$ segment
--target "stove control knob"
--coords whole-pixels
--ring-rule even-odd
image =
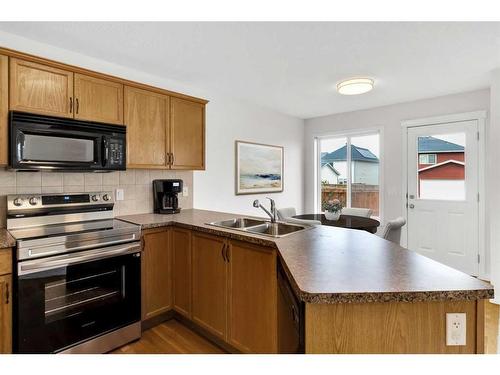
[[[99,201],[100,198],[99,195],[92,195],[91,198],[91,200],[95,202]]]
[[[107,194],[104,194],[102,198],[104,201],[108,201],[112,198]]]
[[[20,198],[15,198],[13,202],[14,205],[17,206],[21,206],[23,204],[23,200]]]
[[[38,202],[38,198],[36,197],[30,197],[29,200],[30,205],[34,205],[33,206],[37,204]]]

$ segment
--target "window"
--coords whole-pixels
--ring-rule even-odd
[[[426,164],[431,165],[436,164],[436,154],[419,154],[419,164]]]
[[[380,191],[379,181],[380,165],[380,154],[379,133],[369,133],[371,134],[350,135],[317,139],[319,162],[318,181],[320,185],[318,189],[317,204],[317,211],[321,212],[322,203],[329,200],[338,199],[344,207],[367,208],[372,209],[372,216],[379,217],[380,213],[379,203]]]

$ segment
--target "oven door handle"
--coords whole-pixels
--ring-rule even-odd
[[[86,251],[82,255],[82,252],[59,256],[28,261],[20,262],[18,266],[18,275],[24,275],[68,266],[112,257],[137,253],[141,252],[141,247],[140,242],[134,244],[125,246],[114,246],[106,248]]]

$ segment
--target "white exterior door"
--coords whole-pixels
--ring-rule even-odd
[[[477,275],[479,247],[478,232],[478,142],[477,137],[478,125],[476,120],[435,125],[421,126],[408,128],[407,147],[408,159],[407,240],[408,248],[471,275]]]

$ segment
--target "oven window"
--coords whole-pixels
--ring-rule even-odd
[[[24,146],[22,152],[24,160],[43,161],[56,161],[79,162],[94,162],[94,140],[86,139],[59,137],[31,134],[24,134]]]
[[[93,273],[89,275],[72,277],[71,272],[59,280],[46,282],[44,287],[45,293],[45,323],[51,323],[57,320],[65,319],[70,316],[81,313],[89,309],[93,309],[103,305],[117,303],[120,299],[125,297],[125,266],[121,266],[107,271]]]

